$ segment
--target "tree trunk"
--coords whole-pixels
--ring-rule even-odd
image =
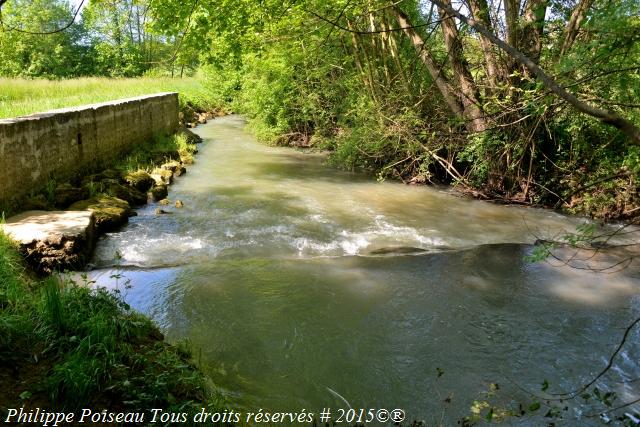
[[[479,91],[469,70],[468,64],[464,56],[463,48],[455,21],[454,17],[446,12],[443,8],[438,8],[445,44],[448,51],[448,56],[453,72],[454,76],[458,83],[461,95],[461,99],[463,107],[463,114],[468,123],[468,128],[474,132],[483,132],[487,127],[480,104]],[[451,0],[443,0],[444,4],[451,8]]]
[[[523,24],[521,27],[521,43],[519,49],[532,60],[537,64],[540,58],[542,47],[542,39],[544,30],[545,18],[548,5],[548,0],[528,0],[524,15]]]
[[[393,31],[391,26],[383,14],[383,27],[388,33],[388,42],[390,50],[391,55],[395,65],[396,72],[400,78],[405,89],[409,94],[410,88],[409,81],[406,74],[403,66],[400,61],[397,43],[395,38],[397,33]]]
[[[584,20],[589,9],[593,3],[593,0],[580,0],[580,1],[573,11],[564,32],[564,40],[560,52],[560,57],[570,50],[578,34],[581,25]]]
[[[360,57],[360,52],[361,50],[356,33],[354,32],[353,27],[351,21],[347,21],[347,26],[351,32],[351,40],[353,48],[354,61],[358,70],[362,76],[365,85],[369,90],[372,97],[375,101],[375,92],[373,86],[373,82],[370,80],[369,75],[365,70]]]
[[[517,48],[518,46],[518,23],[520,4],[520,0],[504,0],[504,7],[506,30],[506,39],[508,44]]]
[[[479,38],[487,71],[487,76],[492,86],[497,86],[497,83],[501,75],[501,69],[493,48],[491,41],[481,34]],[[487,0],[469,0],[472,14],[475,19],[483,24],[487,28],[493,31],[489,11]]]
[[[549,90],[581,112],[598,119],[602,122],[615,127],[621,131],[629,138],[630,142],[636,145],[640,145],[640,129],[636,125],[614,112],[598,108],[582,101],[562,87],[533,61],[514,47],[500,39],[494,34],[487,29],[480,23],[471,18],[466,17],[459,12],[448,6],[441,0],[430,0],[436,5],[443,8],[451,15],[456,17],[480,33],[484,35],[496,45],[519,63],[523,65],[543,83]]]
[[[425,44],[423,39],[413,28],[408,16],[400,9],[395,5],[392,10],[399,25],[415,47],[420,59],[426,67],[435,84],[452,113],[462,119],[463,117],[463,109],[461,104],[453,89],[446,78],[442,74],[431,56],[429,51],[425,48]]]

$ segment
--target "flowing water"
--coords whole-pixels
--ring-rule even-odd
[[[535,240],[570,233],[583,221],[548,211],[502,206],[461,198],[445,190],[377,182],[364,175],[336,170],[326,165],[325,156],[260,145],[249,135],[241,118],[232,116],[215,120],[196,130],[205,139],[194,166],[170,188],[170,200],[182,199],[185,208],[167,208],[173,214],[156,216],[154,205],[144,206],[123,230],[104,236],[98,244],[92,276],[100,285],[113,286],[114,253],[123,255],[118,269],[131,283],[125,294],[130,305],[154,318],[170,340],[190,339],[206,373],[244,409],[295,410],[346,407],[345,400],[354,408],[402,408],[409,418],[448,425],[467,413],[474,400],[482,398],[492,382],[500,384],[496,400],[531,403],[527,390],[538,391],[546,378],[554,391],[571,390],[601,370],[627,326],[640,312],[638,264],[633,264],[619,273],[599,274],[554,263],[525,261]],[[635,330],[606,380],[625,399],[637,397],[638,383],[616,384],[617,380],[639,376],[640,338]],[[582,406],[570,406],[570,418],[589,410]]]

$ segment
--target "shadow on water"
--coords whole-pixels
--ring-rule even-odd
[[[261,407],[282,410],[313,409],[340,404],[327,388],[337,391],[355,407],[401,407],[411,416],[427,419],[445,409],[450,421],[467,413],[471,404],[493,382],[499,382],[506,396],[524,401],[530,398],[510,381],[535,391],[544,377],[558,386],[568,390],[588,378],[619,337],[608,332],[622,329],[636,310],[629,303],[629,292],[611,293],[606,301],[586,300],[578,294],[590,291],[589,275],[524,261],[531,248],[527,245],[497,244],[450,252],[398,257],[344,257],[295,260],[254,258],[219,259],[175,269],[124,271],[133,283],[126,297],[133,306],[156,317],[170,339],[188,338],[198,349],[204,368],[216,384],[234,391],[240,403],[249,408]],[[572,294],[558,295],[554,287],[569,275],[583,286]],[[640,352],[637,342],[624,351],[631,358]],[[637,366],[624,366],[625,375],[637,371]],[[443,407],[442,400],[451,393],[455,399]],[[438,368],[445,372],[438,378]]]
[[[348,181],[350,185],[358,182],[367,183],[374,181],[376,178],[361,172],[351,172],[344,170],[333,168],[327,164],[326,160],[319,156],[300,154],[287,154],[280,153],[270,156],[275,159],[268,161],[260,161],[248,162],[247,166],[251,167],[252,171],[262,178],[279,182],[284,180],[303,181],[309,180],[323,182],[342,184]]]

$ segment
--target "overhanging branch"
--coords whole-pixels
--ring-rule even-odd
[[[598,108],[582,101],[559,85],[556,81],[532,60],[511,45],[502,40],[480,23],[469,17],[467,17],[454,9],[441,0],[430,0],[435,4],[440,7],[466,24],[488,39],[494,44],[525,67],[541,81],[549,90],[581,112],[598,119],[602,122],[617,128],[626,135],[633,144],[640,145],[640,129],[635,124],[614,112]]]
[[[72,17],[69,22],[62,27],[56,29],[51,31],[41,32],[34,32],[21,29],[17,26],[11,27],[6,26],[2,17],[2,13],[1,8],[8,0],[0,0],[0,28],[4,31],[13,31],[26,34],[35,35],[49,35],[59,33],[64,31],[72,26],[75,22],[86,0],[82,0],[74,12]]]

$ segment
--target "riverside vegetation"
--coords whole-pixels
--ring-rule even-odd
[[[84,407],[103,407],[144,411],[154,408],[164,408],[183,412],[202,407],[203,403],[220,404],[221,400],[213,394],[206,380],[194,366],[188,348],[183,345],[170,346],[163,342],[162,335],[149,319],[132,311],[119,295],[102,289],[90,289],[87,282],[77,284],[67,279],[61,284],[57,278],[35,279],[27,269],[12,242],[0,234],[0,359],[3,367],[0,371],[0,406],[4,412],[9,408],[29,407],[78,409]]]
[[[78,279],[55,275],[43,279],[35,275],[20,255],[16,245],[0,233],[0,384],[0,407],[2,411],[23,406],[75,410],[85,406],[142,411],[157,407],[183,413],[203,406],[220,407],[222,399],[195,366],[187,343],[168,345],[155,325],[146,317],[131,310],[121,296],[127,285],[115,274],[112,280],[120,283],[115,292],[90,288],[91,282],[85,277]],[[146,190],[151,190],[154,200],[165,199],[171,176],[184,170],[181,164],[190,164],[196,151],[193,134],[183,131],[169,137],[160,137],[144,146],[138,147],[110,168],[97,174],[78,176],[71,182],[50,181],[42,188],[33,190],[30,196],[19,205],[2,207],[3,217],[28,209],[64,209],[77,202],[73,208],[94,210],[99,231],[117,228],[132,214],[131,205],[147,202]],[[190,127],[205,120],[205,113],[216,110],[201,79],[192,78],[176,79],[160,76],[134,79],[100,73],[107,76],[65,80],[0,78],[0,118],[7,118],[46,110],[99,102],[162,91],[179,91],[181,122]],[[18,2],[8,5],[1,2],[4,28],[0,36],[2,76],[15,76],[8,68],[16,64],[6,57],[19,52],[26,62],[16,66],[15,70],[27,77],[56,77],[36,69],[43,62],[60,60],[59,56],[70,52],[62,46],[69,41],[69,33],[47,36],[6,31],[12,7],[25,7],[26,13],[38,13],[37,25],[43,25],[43,20],[65,19],[63,2]],[[149,177],[154,171],[159,175],[159,183]],[[56,63],[66,67],[72,62],[67,59]],[[36,52],[41,52],[40,60],[33,59]]]
[[[57,272],[57,268],[30,259],[29,266],[21,255],[18,246],[0,232],[0,359],[2,368],[0,372],[0,407],[2,411],[23,406],[75,410],[85,407],[100,407],[149,413],[151,409],[162,408],[170,412],[190,413],[204,407],[221,408],[225,400],[196,368],[187,341],[170,346],[150,319],[132,310],[122,297],[122,292],[126,292],[127,284],[120,274],[114,273],[111,278],[115,284],[115,292],[103,288],[91,289],[92,282],[84,274],[76,278],[66,274],[54,274],[43,279],[34,275],[34,271],[48,274]],[[155,201],[165,201],[168,186],[174,177],[187,171],[182,164],[192,164],[199,137],[184,129],[173,135],[156,139],[136,148],[111,168],[97,174],[77,177],[78,189],[70,183],[57,183],[51,180],[41,192],[36,191],[15,210],[34,209],[88,209],[94,212],[97,233],[119,228],[133,213],[131,207],[147,202],[146,190]],[[189,102],[184,104],[181,113],[184,118],[193,118],[193,111],[204,111],[201,105]]]

